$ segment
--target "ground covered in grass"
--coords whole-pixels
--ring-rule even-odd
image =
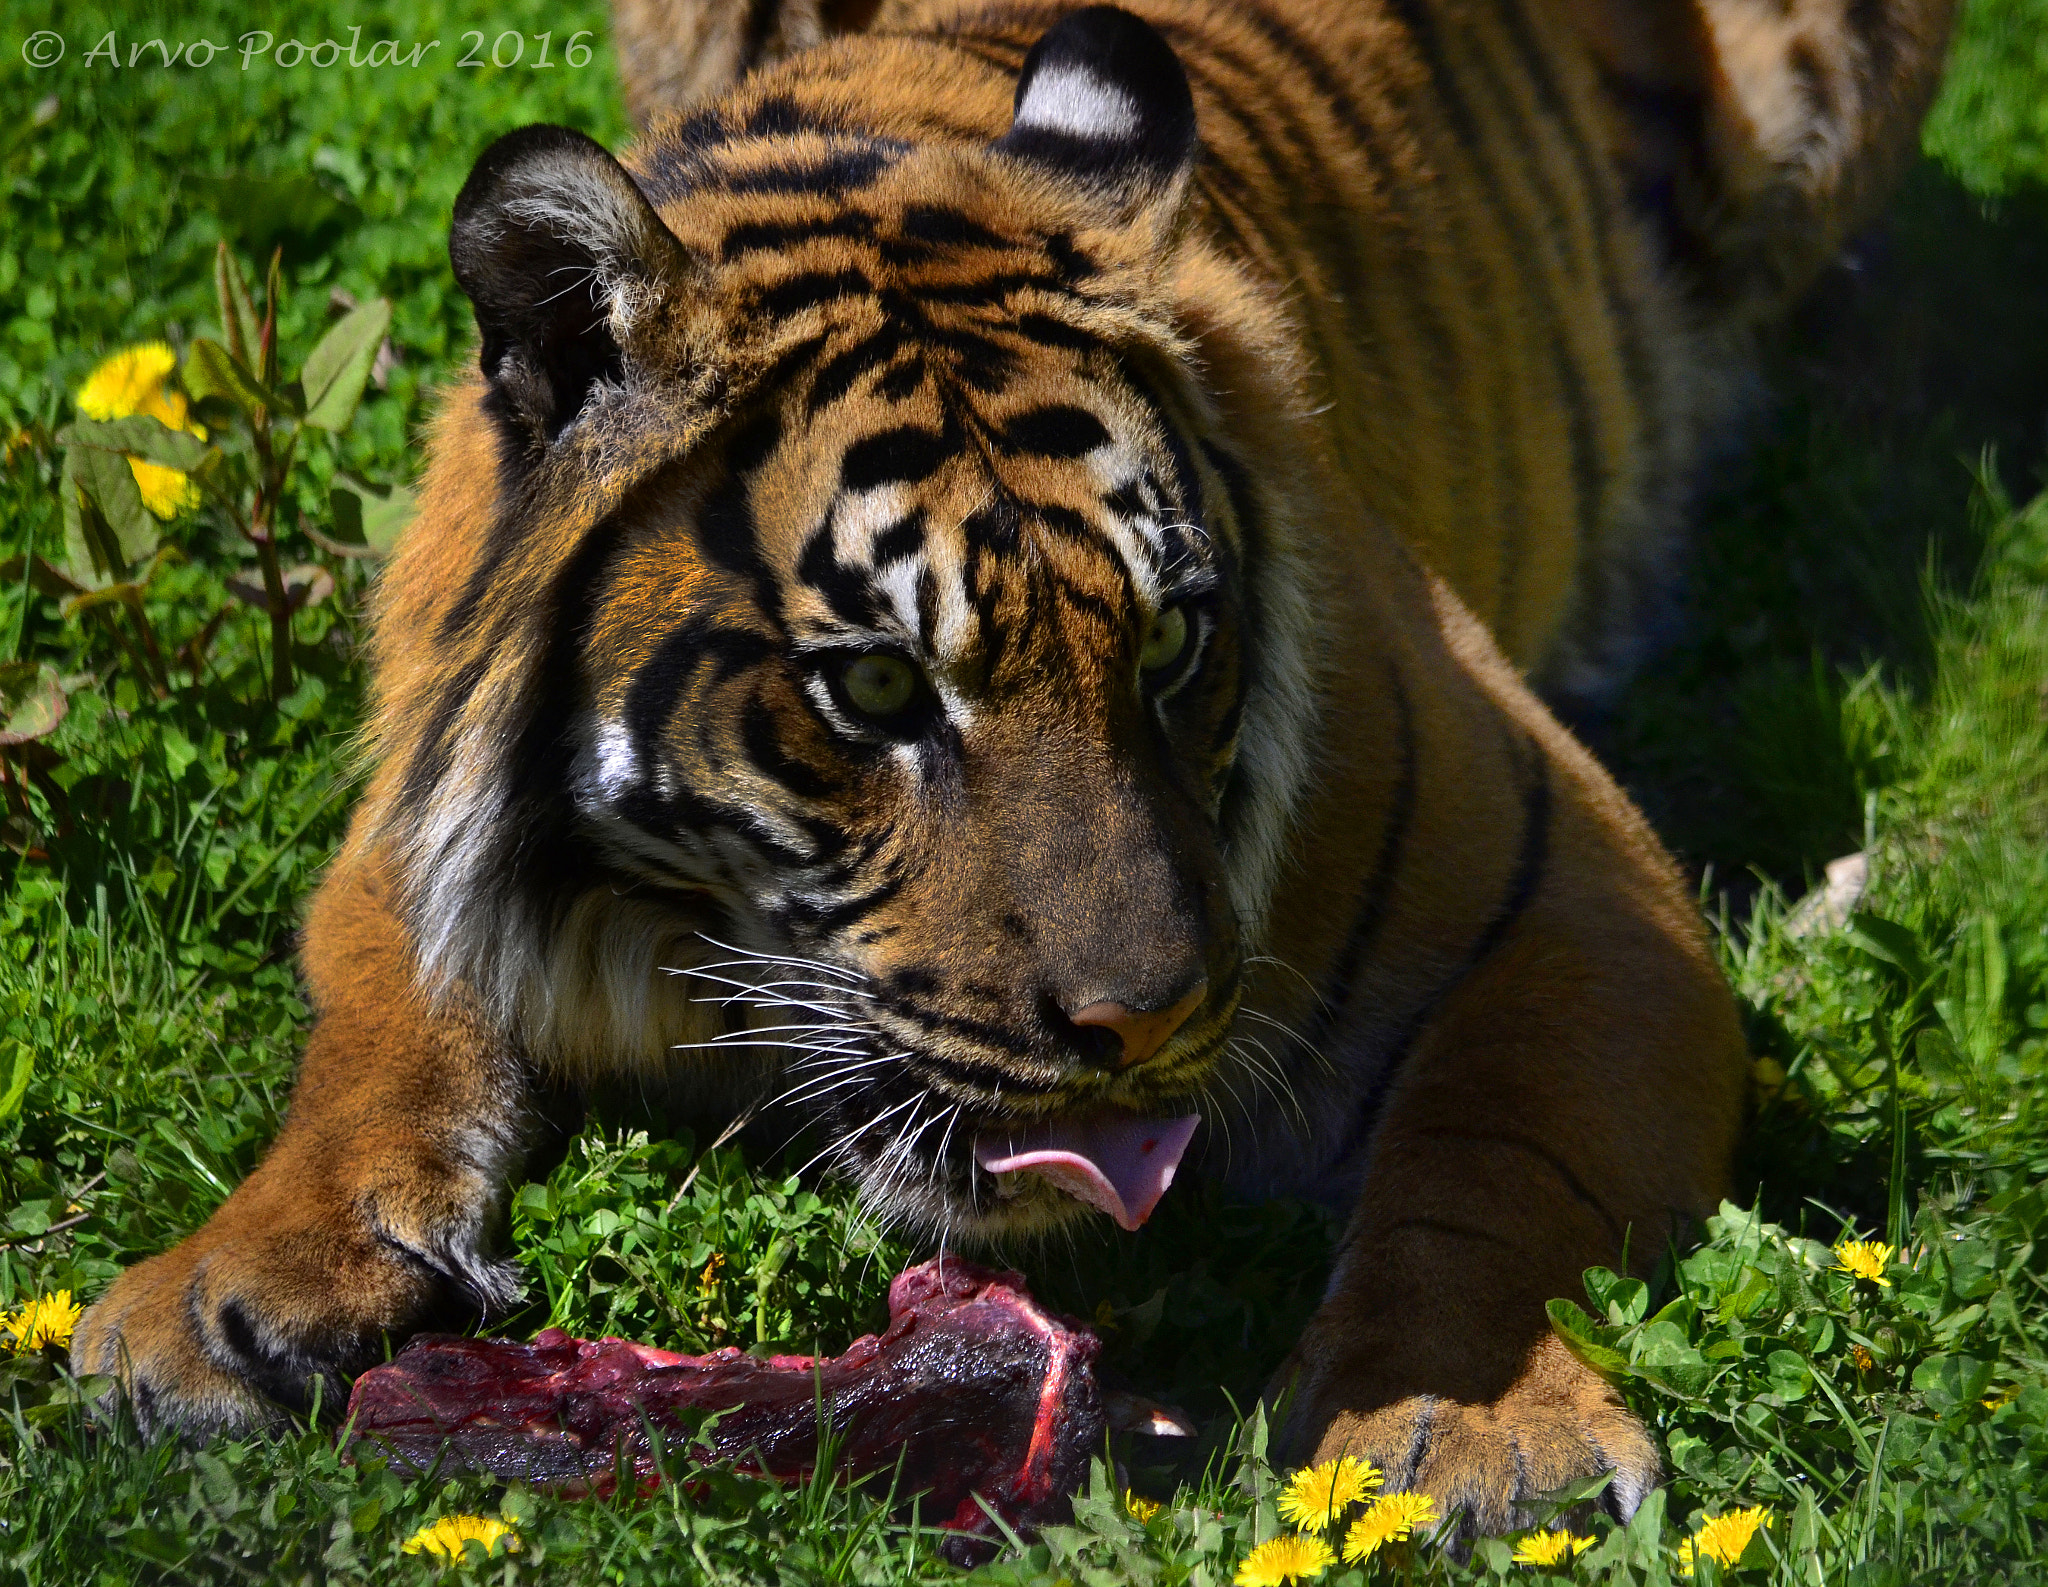
[[[1599,1274],[1553,1309],[1558,1330],[1611,1373],[1664,1442],[1674,1481],[1625,1529],[1589,1524],[1590,1547],[1550,1569],[1617,1584],[1696,1577],[1823,1584],[2048,1580],[2048,1188],[2048,500],[2034,499],[2048,437],[2048,20],[2039,0],[1974,0],[1923,162],[1892,215],[1821,288],[1771,356],[1752,447],[1711,481],[1700,547],[1666,653],[1593,736],[1695,871],[1749,1018],[1758,1089],[1737,1204],[1644,1285]],[[465,351],[469,317],[445,270],[444,214],[475,153],[499,130],[543,118],[623,137],[599,5],[302,4],[256,23],[214,0],[146,17],[11,1],[0,59],[0,798],[0,1305],[23,1336],[38,1296],[94,1297],[115,1271],[197,1227],[272,1133],[307,1016],[290,967],[294,910],[346,819],[367,570],[348,515],[409,478],[429,388]],[[194,1449],[85,1430],[55,1347],[0,1348],[0,1571],[29,1583],[427,1580],[439,1565],[404,1546],[436,1518],[473,1513],[510,1522],[521,1545],[466,1568],[505,1582],[905,1581],[953,1574],[879,1494],[824,1480],[788,1490],[713,1471],[637,1504],[571,1503],[475,1481],[433,1486],[337,1460],[328,1431]],[[863,1227],[832,1186],[796,1182],[773,1152],[707,1151],[647,1098],[619,1099],[547,1180],[517,1194],[513,1230],[534,1303],[515,1326],[618,1332],[676,1346],[843,1343],[879,1320],[885,1281],[910,1254]],[[283,247],[278,344],[291,371],[350,301],[391,300],[390,348],[351,423],[309,437],[276,506],[278,559],[313,599],[288,617],[283,676],[255,546],[218,503],[169,522],[170,556],[89,568],[58,509],[63,430],[89,370],[122,345],[224,336],[211,275],[221,240],[252,274]],[[1141,1238],[1109,1236],[1032,1259],[1041,1290],[1102,1323],[1114,1370],[1228,1429],[1318,1293],[1331,1231],[1310,1208],[1238,1206],[1181,1186]],[[1131,1466],[1158,1509],[1099,1477],[1072,1527],[986,1568],[1000,1581],[1227,1583],[1250,1547],[1284,1531],[1256,1423],[1198,1478]],[[1508,1539],[1461,1563],[1390,1541],[1349,1581],[1531,1575]],[[281,40],[348,42],[440,43],[414,66],[279,66]],[[1851,913],[1790,906],[1852,852],[1869,878]],[[205,69],[156,65],[153,39],[235,41]],[[64,36],[66,59],[34,71],[21,52],[38,28]],[[245,70],[238,55],[252,26],[276,36]],[[123,65],[84,60],[111,27]],[[1768,1513],[1745,1546],[1734,1514]]]

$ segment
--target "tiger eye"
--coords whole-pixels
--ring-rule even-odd
[[[1141,670],[1148,672],[1158,671],[1172,664],[1183,653],[1188,637],[1188,623],[1184,609],[1177,604],[1160,610],[1152,619],[1140,651],[1139,660]]]
[[[916,673],[906,661],[891,655],[875,653],[861,656],[849,664],[842,675],[842,684],[847,696],[859,710],[873,717],[886,717],[898,713],[909,704],[916,690]]]

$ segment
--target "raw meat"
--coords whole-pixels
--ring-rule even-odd
[[[996,1272],[951,1258],[907,1269],[890,1284],[888,1329],[857,1340],[839,1357],[752,1357],[732,1347],[694,1358],[616,1339],[580,1340],[550,1328],[529,1343],[426,1335],[357,1380],[349,1405],[355,1438],[387,1446],[396,1460],[421,1471],[444,1459],[466,1468],[570,1490],[609,1489],[623,1469],[645,1484],[659,1477],[646,1428],[688,1442],[683,1411],[724,1411],[692,1452],[780,1478],[803,1478],[816,1460],[820,1413],[833,1430],[839,1470],[896,1477],[899,1494],[925,1493],[922,1515],[960,1533],[993,1534],[975,1493],[1020,1532],[1066,1517],[1090,1456],[1103,1450],[1105,1415],[1093,1370],[1100,1342],[1090,1329],[1043,1312],[1015,1272]]]

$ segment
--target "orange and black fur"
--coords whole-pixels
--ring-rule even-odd
[[[376,632],[375,778],[308,916],[303,960],[318,1015],[288,1119],[270,1155],[196,1236],[121,1278],[80,1327],[79,1364],[124,1373],[145,1419],[199,1430],[261,1423],[451,1307],[501,1313],[518,1285],[494,1238],[545,1089],[638,1071],[741,1110],[764,1092],[813,1117],[878,1213],[960,1241],[1088,1215],[1041,1180],[992,1184],[969,1141],[1015,1122],[1201,1109],[1220,1141],[1194,1150],[1245,1192],[1319,1196],[1350,1220],[1326,1299],[1289,1362],[1288,1458],[1358,1451],[1483,1529],[1507,1526],[1529,1495],[1607,1468],[1622,1513],[1657,1479],[1655,1447],[1605,1384],[1551,1341],[1543,1309],[1591,1264],[1644,1259],[1723,1190],[1745,1071],[1737,1019],[1679,875],[1629,802],[1538,700],[1597,698],[1627,667],[1667,570],[1692,474],[1728,404],[1745,336],[1822,263],[1910,147],[1945,37],[1947,0],[1131,0],[1131,13],[1039,1],[618,0],[627,92],[648,130],[621,163],[576,133],[536,127],[492,146],[457,202],[450,253],[480,323],[480,370],[445,398],[417,521],[384,582]]]

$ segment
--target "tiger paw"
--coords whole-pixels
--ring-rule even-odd
[[[231,1200],[206,1227],[177,1247],[126,1272],[81,1319],[71,1348],[74,1371],[120,1378],[144,1434],[173,1427],[194,1438],[279,1425],[290,1411],[307,1412],[317,1403],[335,1412],[347,1399],[342,1376],[383,1357],[385,1338],[476,1313],[475,1283],[461,1282],[351,1215],[285,1224],[266,1220]],[[477,1263],[496,1311],[509,1304],[518,1287],[509,1267]]]
[[[1536,1343],[1503,1393],[1489,1402],[1468,1403],[1428,1393],[1387,1394],[1384,1375],[1318,1371],[1312,1360],[1301,1373],[1278,1444],[1289,1464],[1353,1455],[1368,1460],[1384,1473],[1384,1491],[1418,1491],[1431,1495],[1443,1517],[1456,1516],[1457,1542],[1536,1523],[1532,1501],[1577,1480],[1613,1472],[1597,1503],[1625,1521],[1661,1477],[1661,1463],[1652,1437],[1606,1382],[1567,1352],[1554,1338]]]

